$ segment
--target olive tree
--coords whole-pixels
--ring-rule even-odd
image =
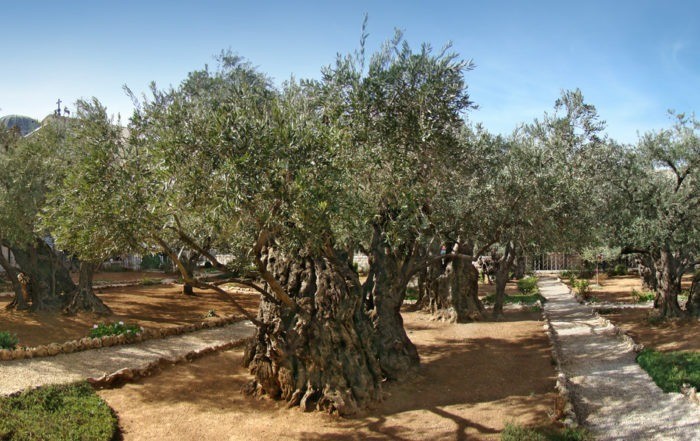
[[[68,123],[66,119],[56,118],[46,122],[41,129],[24,138],[16,137],[5,146],[5,151],[0,153],[0,166],[4,170],[0,177],[0,244],[10,250],[14,256],[18,269],[11,265],[6,257],[0,253],[0,264],[12,282],[15,297],[7,308],[60,311],[69,301],[77,289],[70,276],[64,257],[53,248],[50,236],[44,231],[38,232],[38,214],[44,206],[49,189],[59,177],[65,163],[64,153],[66,146],[65,140]]]
[[[679,317],[689,313],[698,314],[692,301],[684,312],[677,302],[683,274],[700,262],[700,232],[697,227],[697,220],[700,214],[700,123],[694,118],[679,114],[673,127],[644,134],[636,146],[630,147],[616,145],[612,147],[608,156],[611,160],[608,190],[607,223],[610,236],[614,244],[620,246],[624,252],[641,254],[649,259],[655,273],[660,313],[663,317]]]

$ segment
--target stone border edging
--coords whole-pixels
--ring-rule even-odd
[[[562,420],[565,425],[571,427],[575,427],[580,423],[573,404],[570,382],[563,370],[561,364],[561,350],[556,330],[552,326],[549,316],[543,306],[542,314],[545,319],[547,324],[543,327],[549,338],[552,347],[551,351],[557,373],[557,379],[555,388],[558,390],[559,396],[555,404],[556,418]]]
[[[603,324],[612,328],[613,329],[613,333],[627,345],[629,349],[637,354],[644,350],[645,346],[641,343],[636,343],[633,338],[628,335],[624,330],[599,313],[598,303],[594,306],[587,302],[581,302],[580,298],[569,285],[564,284],[569,290],[569,294],[573,295],[575,299],[583,305],[588,306],[591,310],[591,314],[599,321]],[[696,388],[692,387],[687,388],[679,393],[684,396],[687,400],[696,405],[700,406],[700,397],[698,397]],[[652,378],[651,381],[656,384]],[[557,279],[562,283],[561,279]],[[624,308],[616,308],[619,309],[626,309]]]
[[[206,329],[221,327],[246,319],[234,316],[220,317],[209,320],[187,325],[155,329],[148,329],[129,338],[125,335],[112,335],[95,338],[87,337],[62,343],[53,343],[31,347],[24,347],[11,350],[5,349],[0,349],[0,362],[6,361],[46,357],[83,351],[100,348],[134,343],[188,333]]]

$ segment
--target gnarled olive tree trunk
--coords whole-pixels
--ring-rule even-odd
[[[29,309],[29,299],[27,299],[23,291],[21,283],[19,281],[19,273],[15,267],[10,263],[9,257],[5,257],[2,251],[0,251],[0,265],[3,269],[7,278],[11,282],[15,296],[11,302],[6,307],[6,309],[26,310]]]
[[[510,272],[515,258],[515,247],[512,242],[508,242],[503,253],[500,257],[496,256],[492,256],[495,269],[495,286],[496,288],[493,312],[494,317],[499,317],[503,315],[503,308],[505,300],[505,291],[506,285],[509,279]]]
[[[662,248],[654,258],[654,264],[657,282],[657,292],[660,304],[659,305],[660,315],[667,318],[680,317],[685,315],[678,303],[678,296],[681,291],[682,265],[678,258],[671,251],[666,248]]]
[[[267,270],[281,286],[297,307],[296,311],[279,302],[263,297],[257,318],[259,322],[256,335],[246,354],[245,362],[256,379],[243,389],[248,394],[266,394],[273,398],[288,401],[290,406],[299,406],[304,410],[321,410],[344,415],[353,414],[361,407],[380,398],[382,377],[372,324],[363,308],[362,293],[358,277],[345,260],[336,255],[310,256],[289,258],[269,248],[263,250],[261,258]]]
[[[112,313],[111,309],[98,298],[94,292],[93,287],[93,278],[95,270],[99,264],[81,261],[79,269],[79,281],[77,289],[70,294],[70,299],[63,310],[66,313],[73,314],[82,311],[88,311],[103,315],[108,315]]]
[[[370,272],[364,291],[367,297],[366,304],[371,306],[369,312],[376,334],[381,370],[388,379],[401,379],[412,370],[418,366],[420,360],[416,347],[410,340],[405,330],[400,310],[405,298],[407,286],[410,278],[409,269],[410,255],[400,257],[393,253],[391,248],[384,241],[379,227],[375,226],[369,258]]]
[[[691,316],[700,317],[700,270],[694,274],[691,286],[689,291],[689,295],[688,300],[686,305],[686,309]]]
[[[38,239],[26,248],[10,247],[20,270],[28,279],[27,288],[30,299],[24,299],[31,302],[30,310],[35,311],[60,311],[69,301],[69,296],[76,288],[67,269],[51,247],[42,240]]]
[[[658,289],[658,284],[655,266],[654,259],[650,254],[639,254],[636,260],[637,264],[638,272],[642,281],[642,289],[645,291],[655,292],[655,296],[653,304],[654,308],[659,308],[661,301],[660,291]]]
[[[420,308],[432,313],[438,318],[454,322],[464,322],[480,318],[485,310],[478,296],[478,271],[470,260],[462,258],[451,258],[447,255],[444,260],[431,265],[428,271],[425,293],[418,304]],[[455,244],[453,248],[454,253],[470,255],[473,251],[461,244]]]

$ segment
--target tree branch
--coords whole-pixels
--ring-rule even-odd
[[[285,291],[281,285],[267,269],[261,258],[262,249],[267,243],[269,239],[269,232],[263,229],[259,234],[258,239],[253,249],[255,258],[254,259],[259,272],[263,279],[268,285],[279,300],[298,314],[300,311],[297,305]]]
[[[202,282],[188,275],[186,268],[184,266],[170,246],[161,238],[158,236],[153,237],[170,258],[177,266],[184,281],[191,286],[206,290],[213,290],[227,297],[236,308],[246,318],[257,326],[261,327],[263,324],[254,317],[235,300],[231,294],[217,286]]]

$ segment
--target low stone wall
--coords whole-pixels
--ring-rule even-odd
[[[100,338],[93,338],[87,337],[62,343],[54,343],[32,347],[25,347],[12,350],[0,349],[0,361],[4,361],[26,359],[53,356],[60,354],[65,354],[87,350],[133,343],[187,333],[205,329],[226,326],[242,319],[239,317],[211,317],[201,322],[182,326],[156,329],[147,329],[140,333],[132,336],[120,335],[105,336]]]

